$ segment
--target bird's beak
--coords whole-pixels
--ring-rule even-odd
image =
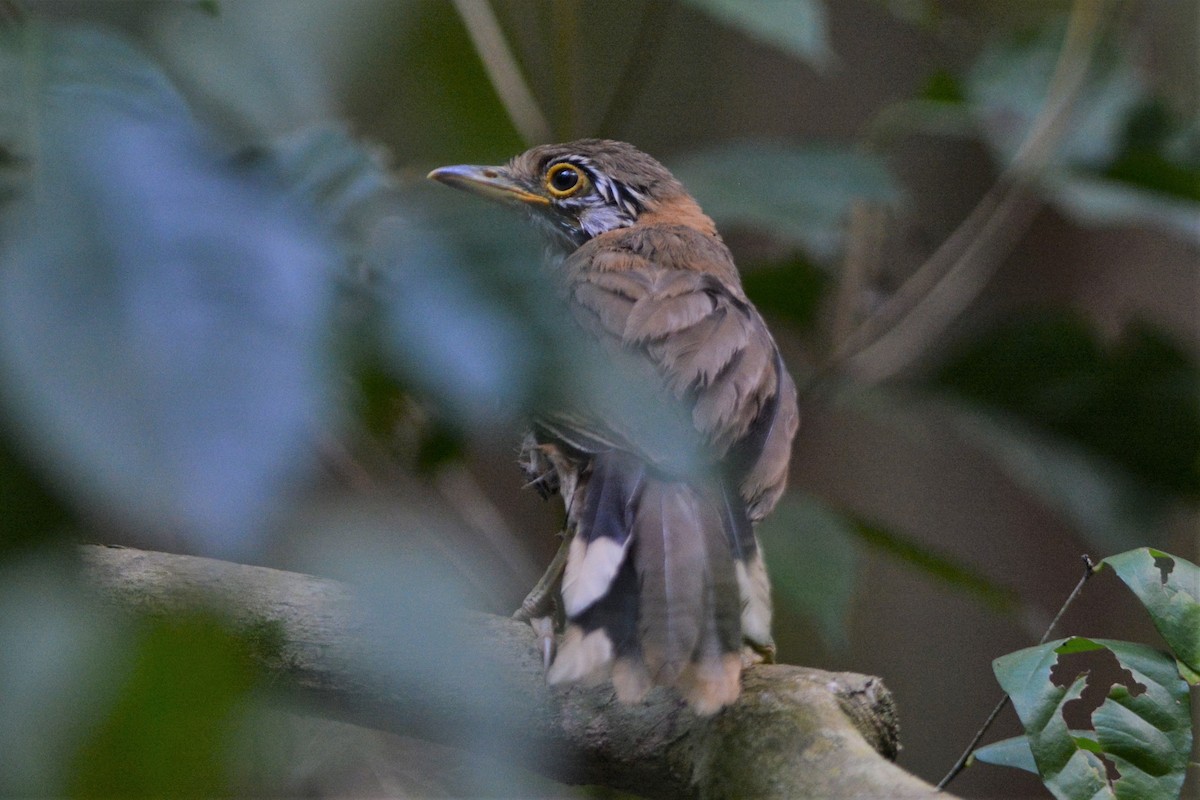
[[[427,177],[452,187],[468,191],[493,200],[504,202],[538,206],[550,205],[550,198],[531,191],[514,180],[506,168],[500,167],[465,165],[456,165],[438,168],[430,172]]]

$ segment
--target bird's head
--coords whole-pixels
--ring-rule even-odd
[[[569,252],[596,236],[614,229],[632,226],[642,218],[671,209],[697,216],[710,228],[712,224],[670,172],[657,161],[629,144],[612,140],[588,139],[534,147],[501,166],[456,165],[434,169],[428,178],[527,210],[548,234],[553,243]]]

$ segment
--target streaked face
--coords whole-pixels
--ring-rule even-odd
[[[601,140],[585,140],[566,144],[535,147],[503,166],[488,167],[463,165],[441,168],[430,173],[432,179],[503,202],[524,207],[556,247],[569,252],[601,233],[632,225],[641,213],[654,204],[653,191],[682,191],[678,184],[659,163],[629,145]]]

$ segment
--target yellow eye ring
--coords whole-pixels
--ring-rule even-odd
[[[565,198],[577,193],[587,185],[587,178],[582,169],[575,165],[567,162],[560,162],[550,167],[546,174],[545,185],[548,192],[555,198]]]

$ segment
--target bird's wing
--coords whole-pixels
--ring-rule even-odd
[[[610,402],[547,417],[557,436],[586,438],[645,456],[653,463],[663,449],[662,433],[699,439],[707,458],[721,460],[736,470],[751,519],[764,517],[783,490],[792,436],[797,424],[795,389],[763,320],[742,293],[727,249],[715,238],[683,226],[642,226],[597,237],[574,253],[563,266],[568,304],[579,323],[637,380],[642,378],[658,392],[673,419],[684,420],[674,427],[648,415],[646,403],[624,404]]]

